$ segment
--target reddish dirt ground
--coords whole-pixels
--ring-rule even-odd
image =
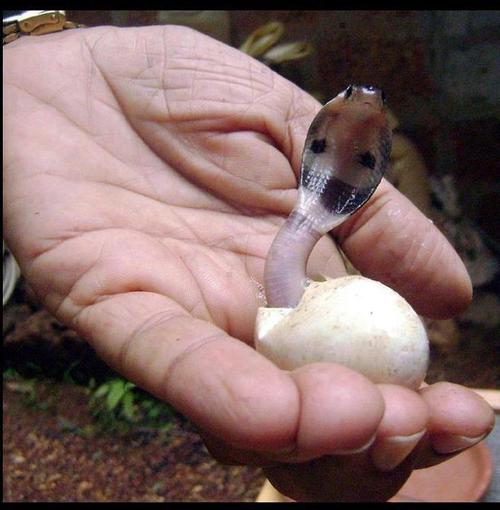
[[[49,404],[45,410],[25,404],[16,383],[4,382],[3,417],[3,501],[58,502],[119,501],[148,502],[179,501],[191,502],[212,501],[254,501],[265,479],[260,469],[236,466],[223,466],[212,458],[191,426],[183,420],[174,419],[174,424],[165,437],[157,431],[136,430],[122,437],[101,432],[86,438],[75,430],[91,422],[87,404],[88,397],[83,388],[72,384],[36,381],[38,402]],[[68,430],[68,422],[75,426],[74,430]]]

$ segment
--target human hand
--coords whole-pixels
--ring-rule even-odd
[[[493,427],[493,412],[483,400],[461,386],[441,382],[415,392],[393,385],[375,385],[357,373],[335,364],[315,364],[284,373],[252,349],[254,323],[267,251],[285,215],[294,206],[303,140],[319,103],[254,59],[189,29],[173,26],[120,29],[103,27],[21,39],[4,48],[4,237],[20,265],[22,272],[43,303],[57,318],[83,335],[109,365],[140,386],[175,406],[198,426],[209,450],[221,461],[262,465],[278,489],[296,499],[384,500],[396,493],[413,469],[448,459],[435,451],[471,443],[462,438],[480,438]],[[338,229],[335,237],[359,271],[396,289],[422,314],[446,318],[464,309],[470,300],[471,285],[462,263],[438,230],[385,181],[365,208]],[[338,277],[345,271],[333,240],[324,238],[312,255],[310,270]],[[395,446],[389,438],[415,436],[427,431],[414,445]],[[405,453],[409,454],[400,465],[387,472],[388,466]],[[386,466],[384,471],[375,468],[373,460]],[[361,453],[345,455],[370,443]],[[307,473],[316,475],[311,485]]]

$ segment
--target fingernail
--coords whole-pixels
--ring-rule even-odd
[[[460,451],[468,448],[480,442],[487,434],[483,434],[476,437],[468,437],[460,435],[446,434],[442,434],[432,439],[432,447],[437,453],[444,454],[448,454]]]
[[[407,436],[394,436],[381,439],[376,444],[371,453],[371,457],[374,464],[380,471],[390,471],[403,462],[403,461],[411,452],[426,432],[425,430],[424,430],[415,434]]]
[[[368,441],[368,442],[358,448],[352,449],[337,450],[331,454],[335,455],[351,455],[360,453],[370,448],[374,442],[376,438],[376,434],[374,434]]]

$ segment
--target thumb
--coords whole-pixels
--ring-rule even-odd
[[[179,305],[162,295],[146,292],[131,292],[113,296],[85,308],[78,316],[75,326],[88,340],[107,363],[130,380],[159,398],[170,403],[198,426],[235,447],[258,450],[276,450],[288,447],[294,442],[299,412],[299,398],[297,388],[289,376],[244,343],[231,337],[212,323],[194,318]]]
[[[387,181],[383,180],[376,192],[366,205],[335,231],[334,235],[351,261],[363,275],[378,280],[394,289],[409,301],[418,313],[432,318],[441,319],[450,317],[463,311],[470,303],[472,296],[472,285],[466,269],[461,259],[442,233],[405,197],[391,185]]]

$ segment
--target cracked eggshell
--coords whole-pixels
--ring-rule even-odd
[[[282,369],[291,370],[310,363],[319,362],[332,362],[346,366],[364,375],[375,383],[390,383],[402,385],[412,389],[418,388],[426,375],[429,357],[429,345],[425,328],[420,318],[403,297],[393,290],[379,282],[360,276],[348,276],[321,282],[311,282],[296,308],[258,308],[255,333],[256,349]]]

